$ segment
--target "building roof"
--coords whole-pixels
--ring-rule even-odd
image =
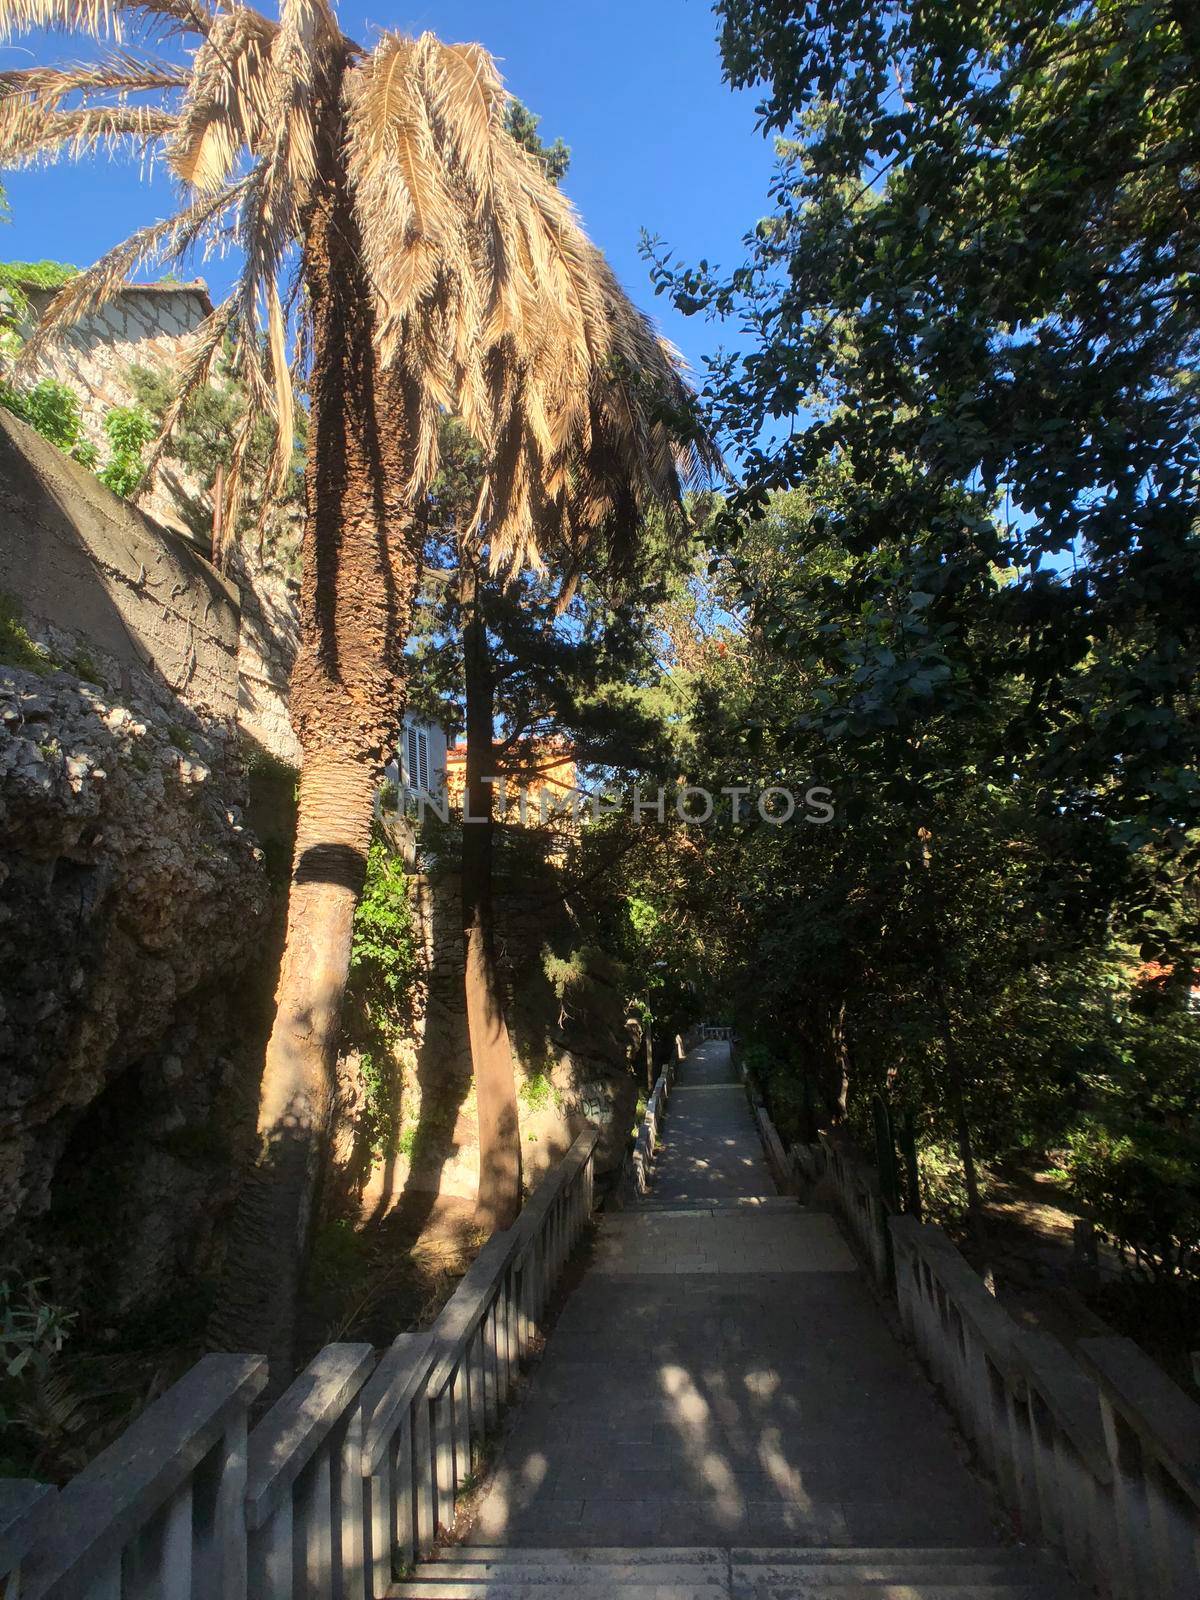
[[[142,294],[189,294],[200,298],[206,316],[211,314],[214,309],[206,280],[199,278],[187,281],[161,280],[145,283],[128,282],[116,291],[116,296]],[[33,280],[18,280],[17,285],[25,295],[37,294],[51,296],[57,293],[60,286],[51,287]]]

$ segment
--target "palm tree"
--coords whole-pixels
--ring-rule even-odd
[[[309,417],[300,645],[292,681],[291,711],[304,756],[286,942],[260,1093],[259,1156],[234,1224],[219,1339],[270,1353],[283,1375],[332,1108],[332,1074],[355,908],[363,881],[376,785],[403,707],[402,649],[419,574],[423,504],[438,465],[439,419],[452,411],[478,440],[487,465],[473,519],[493,570],[538,566],[549,549],[576,567],[594,540],[611,544],[654,503],[675,514],[699,447],[686,445],[687,392],[671,355],[628,300],[561,194],[504,128],[509,98],[485,49],[387,33],[368,51],[340,33],[328,0],[281,0],[277,20],[224,0],[0,0],[0,38],[38,29],[77,30],[103,46],[95,61],[0,74],[0,166],[120,147],[161,152],[181,187],[178,211],[138,232],[64,287],[25,350],[31,364],[48,341],[110,298],[134,269],[200,249],[238,248],[244,263],[236,288],[199,329],[167,431],[231,335],[251,405],[235,445],[222,526],[235,528],[242,462],[257,415],[271,413],[278,429],[278,474],[286,472],[293,430],[292,363],[305,379]],[[170,41],[170,62],[147,53],[156,39]]]

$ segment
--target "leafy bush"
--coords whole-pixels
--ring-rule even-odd
[[[4,1379],[13,1380],[24,1374],[46,1366],[62,1347],[72,1318],[58,1307],[44,1300],[41,1293],[41,1280],[24,1280],[9,1270],[0,1276],[0,1357]]]
[[[30,287],[53,290],[58,289],[78,275],[79,269],[73,265],[47,260],[37,262],[17,261],[0,263],[0,289],[7,297],[11,310],[11,321],[24,320],[30,309],[26,289]]]
[[[396,1014],[407,1010],[411,986],[417,970],[416,938],[409,896],[409,881],[401,858],[379,839],[370,847],[364,891],[355,917],[351,959],[351,981],[370,993],[372,1000]]]
[[[140,485],[143,473],[142,450],[156,437],[157,425],[149,413],[139,406],[114,408],[105,415],[103,426],[111,451],[108,462],[98,474],[100,481],[115,493],[127,497],[131,496]]]
[[[381,838],[370,847],[365,887],[355,918],[348,988],[345,1033],[346,1043],[358,1053],[359,1082],[363,1093],[365,1134],[375,1157],[396,1154],[401,1133],[397,1049],[411,1021],[413,993],[418,970],[418,954],[407,878],[401,858]]]
[[[559,1105],[561,1098],[545,1069],[540,1070],[530,1070],[520,1086],[520,1098],[530,1111],[542,1111],[552,1104]]]
[[[95,470],[99,454],[94,444],[83,436],[81,404],[74,390],[59,380],[45,379],[25,390],[6,384],[0,385],[0,403],[51,443],[90,470]],[[110,447],[108,460],[96,476],[112,491],[128,498],[136,491],[142,479],[142,450],[154,438],[157,430],[154,420],[142,407],[115,407],[107,413],[102,424]]]
[[[1094,1102],[1069,1136],[1064,1164],[1073,1190],[1091,1212],[1098,1227],[1154,1281],[1200,1276],[1200,1053],[1196,1048],[1193,1018],[1185,1015],[1162,1019],[1129,1019],[1118,1062],[1096,1083]]]
[[[923,1213],[927,1222],[957,1228],[965,1223],[968,1213],[967,1190],[959,1153],[951,1144],[935,1139],[919,1144],[918,1155]],[[981,1172],[981,1191],[986,1189],[986,1175]]]
[[[19,390],[7,384],[0,385],[0,403],[62,451],[70,455],[82,448],[87,451],[86,441],[81,441],[82,421],[79,399],[71,388],[58,380],[44,379],[27,389]]]
[[[28,1280],[11,1269],[0,1273],[0,1429],[8,1436],[0,1456],[0,1472],[22,1474],[28,1470],[27,1446],[32,1435],[40,1448],[34,1419],[44,1404],[55,1360],[67,1337],[73,1316],[43,1298],[40,1280]]]

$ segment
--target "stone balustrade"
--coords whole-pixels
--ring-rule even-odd
[[[43,1537],[29,1549],[22,1566],[21,1593],[25,1600],[116,1600],[246,1594],[246,1530],[244,1508],[247,1467],[248,1409],[268,1378],[266,1358],[244,1355],[209,1355],[200,1361],[56,1495]]]
[[[659,1130],[674,1083],[678,1063],[685,1053],[682,1038],[677,1035],[675,1056],[665,1066],[657,1079],[640,1126],[630,1164],[630,1172],[633,1188],[639,1197],[645,1196],[649,1190],[655,1154],[659,1143]]]
[[[1149,1600],[1162,1595],[1200,1595],[1200,1409],[1127,1338],[1081,1340],[1078,1356],[1097,1386],[1103,1435],[1112,1477],[1111,1498],[1115,1580],[1107,1591],[1121,1599]]]
[[[824,1172],[834,1188],[837,1204],[850,1230],[861,1256],[867,1263],[878,1285],[885,1289],[890,1286],[892,1273],[890,1236],[888,1229],[889,1209],[883,1197],[875,1168],[859,1157],[850,1144],[822,1132],[820,1142]]]
[[[738,1069],[758,1131],[771,1174],[781,1194],[794,1195],[798,1190],[793,1162],[789,1158],[780,1135],[767,1109],[759,1085],[742,1062]]]
[[[1076,1576],[1107,1600],[1165,1600],[1200,1594],[1200,1409],[1130,1339],[1084,1339],[1072,1350],[1051,1336],[1019,1327],[941,1230],[889,1211],[873,1168],[842,1141],[822,1135],[820,1146],[793,1150],[793,1166],[811,1181],[825,1180],[857,1246],[882,1291],[895,1293],[903,1327],[1013,1514],[1023,1538],[1056,1551]]]
[[[1158,1600],[1200,1592],[1200,1410],[1131,1340],[1113,1337],[1082,1340],[1072,1352],[1054,1338],[1019,1328],[945,1236],[910,1217],[891,1218],[894,1245],[896,1292],[905,1329],[953,1405],[960,1421],[1018,1518],[1024,1537],[1057,1550],[1075,1574],[1109,1600]]]
[[[53,1514],[56,1492],[52,1486],[28,1480],[0,1480],[0,1577],[6,1580],[3,1592],[6,1600],[19,1600],[23,1591],[21,1577],[24,1558],[31,1548],[46,1537]]]
[[[248,1428],[249,1407],[267,1380],[266,1361],[258,1356],[207,1356],[59,1493],[31,1482],[0,1483],[0,1591],[9,1600],[324,1600],[375,1600],[388,1592],[397,1567],[409,1565],[454,1520],[456,1496],[473,1470],[542,1324],[555,1283],[593,1213],[596,1130],[588,1130],[544,1179],[513,1226],[489,1239],[428,1332],[402,1335],[379,1357],[363,1343],[326,1345],[254,1427]]]

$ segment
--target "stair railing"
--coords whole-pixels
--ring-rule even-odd
[[[397,1568],[408,1565],[454,1522],[456,1497],[480,1461],[483,1446],[542,1327],[554,1286],[593,1213],[596,1130],[588,1129],[540,1184],[513,1226],[488,1240],[429,1330],[400,1335],[378,1360],[368,1344],[326,1345],[250,1432],[248,1413],[268,1374],[264,1357],[207,1355],[60,1492],[32,1483],[0,1483],[0,1591],[6,1600],[212,1600],[382,1600]]]
[[[683,1057],[677,1053],[676,1057],[668,1060],[662,1069],[651,1094],[638,1132],[629,1168],[634,1189],[638,1197],[645,1197],[650,1190],[654,1162],[659,1143],[660,1126],[665,1115],[670,1095],[674,1085],[677,1063]],[[677,1044],[682,1045],[677,1035]]]
[[[1073,1572],[1108,1600],[1157,1600],[1200,1593],[1200,1409],[1127,1338],[1083,1339],[1070,1351],[1055,1338],[1019,1327],[941,1231],[904,1215],[891,1218],[897,1299],[905,1330],[948,1399],[969,1438],[1019,1520],[1022,1536],[1056,1551]]]

